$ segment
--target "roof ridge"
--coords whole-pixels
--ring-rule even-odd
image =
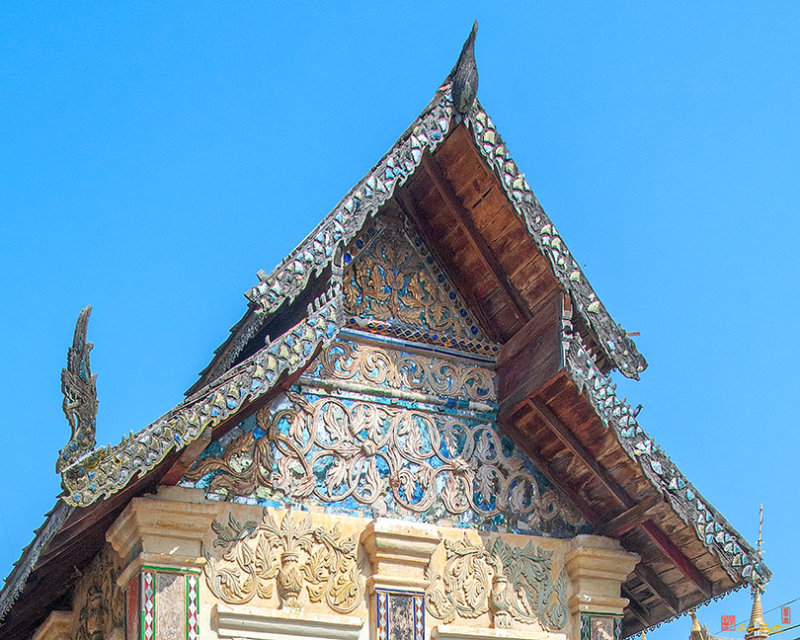
[[[362,229],[368,218],[373,217],[394,194],[394,190],[415,173],[425,149],[433,153],[449,132],[454,112],[450,85],[445,81],[426,107],[391,148],[290,253],[269,274],[260,277],[260,282],[245,293],[254,312],[246,322],[247,314],[236,324],[227,340],[219,347],[201,379],[207,381],[230,367],[245,346],[246,340],[239,340],[232,350],[225,348],[240,335],[253,335],[286,302],[292,303],[306,287],[312,275],[318,276],[333,259],[336,247],[347,245]],[[514,161],[495,126],[478,99],[463,122],[472,132],[473,140],[482,157],[502,184],[506,196],[520,217],[563,288],[571,293],[581,317],[596,335],[599,346],[612,363],[627,377],[638,379],[647,363],[623,328],[614,322],[565,244]]]

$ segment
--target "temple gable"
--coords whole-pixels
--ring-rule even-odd
[[[344,285],[345,311],[350,319],[335,340],[325,346],[293,386],[217,442],[212,443],[185,476],[183,485],[201,488],[211,494],[274,506],[288,502],[320,505],[329,510],[360,515],[398,517],[566,537],[588,530],[584,522],[510,439],[500,434],[496,426],[497,404],[494,343],[489,342],[409,222],[399,214],[378,217],[345,255]]]

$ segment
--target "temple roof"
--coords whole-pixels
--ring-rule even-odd
[[[178,480],[205,445],[268,402],[295,380],[344,325],[342,279],[344,251],[377,213],[392,208],[409,217],[446,269],[488,336],[503,345],[497,362],[502,399],[497,424],[524,449],[558,490],[570,499],[596,532],[621,538],[624,546],[639,553],[644,560],[625,585],[627,636],[747,584],[761,584],[771,576],[754,550],[681,473],[639,425],[635,411],[617,395],[609,374],[615,369],[635,380],[648,365],[622,327],[615,323],[531,189],[488,114],[477,99],[465,115],[455,114],[450,76],[430,102],[387,153],[280,264],[247,292],[248,309],[184,400],[159,419],[115,445],[95,449],[62,470],[63,496],[11,573],[0,596],[0,634],[42,616],[66,592],[70,568],[88,562],[98,550],[108,526],[132,497]],[[36,590],[45,578],[60,587]],[[23,593],[25,603],[11,608]]]

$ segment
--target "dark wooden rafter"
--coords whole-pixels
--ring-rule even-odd
[[[460,199],[452,185],[444,174],[434,156],[430,154],[424,154],[422,159],[421,166],[433,183],[435,188],[472,246],[482,263],[492,274],[498,285],[504,292],[516,310],[520,318],[525,321],[531,317],[529,308],[516,286],[511,283],[505,270],[499,262],[481,233],[478,229],[469,211]]]
[[[648,565],[640,563],[634,571],[636,575],[663,603],[666,608],[674,615],[680,612],[680,608],[678,598],[663,582],[652,569]]]
[[[522,450],[557,490],[567,497],[586,520],[589,525],[597,531],[604,532],[613,520],[605,524],[597,512],[567,483],[562,480],[552,469],[549,463],[534,447],[529,444],[530,440],[510,421],[498,419],[498,427],[504,433],[520,444]],[[662,600],[664,606],[674,614],[678,613],[678,599],[656,574],[647,566],[640,563],[633,571],[647,587]],[[640,605],[640,610],[645,610],[644,606]],[[650,626],[649,622],[644,626]]]
[[[440,268],[446,272],[451,283],[462,299],[477,318],[481,327],[493,341],[499,341],[500,337],[494,325],[485,314],[482,307],[473,294],[471,287],[465,285],[459,275],[448,266],[456,263],[455,259],[447,249],[437,242],[428,225],[420,214],[413,196],[408,190],[398,189],[395,194],[395,201],[404,215],[410,218],[425,243],[426,247],[436,260]]]
[[[652,520],[647,520],[640,526],[654,543],[678,568],[687,577],[698,587],[705,596],[709,598],[714,595],[712,585],[690,560],[686,556],[667,536]]]
[[[646,609],[623,584],[621,590],[622,596],[628,599],[629,601],[627,608],[642,624],[645,628],[651,626],[649,615],[648,611]]]
[[[649,519],[653,508],[662,502],[660,498],[655,495],[651,495],[610,520],[603,526],[602,531],[603,535],[619,538],[626,533],[639,526]]]
[[[627,511],[638,504],[627,492],[597,461],[541,399],[533,398],[528,400],[528,404],[558,438],[567,449],[587,467],[592,474]],[[650,520],[645,520],[640,526],[649,538],[679,570],[687,578],[697,587],[706,598],[712,597],[712,585],[677,546]]]

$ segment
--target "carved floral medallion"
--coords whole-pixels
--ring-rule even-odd
[[[564,567],[554,579],[552,563],[553,551],[538,548],[531,540],[523,547],[511,546],[498,536],[486,546],[482,543],[474,543],[466,533],[461,539],[443,541],[445,561],[441,571],[428,571],[430,585],[426,595],[426,607],[431,616],[449,623],[458,618],[474,618],[489,612],[495,627],[508,628],[514,620],[524,624],[537,624],[547,630],[562,630],[567,622],[566,598],[568,578]]]
[[[216,520],[211,524],[216,536],[212,547],[224,550],[220,559],[206,553],[207,562],[204,569],[208,586],[218,598],[229,604],[245,604],[257,598],[270,600],[276,594],[282,608],[302,608],[306,595],[310,602],[318,603],[324,600],[332,610],[342,613],[352,612],[363,599],[363,586],[357,563],[358,543],[356,537],[344,537],[336,525],[331,530],[314,526],[309,516],[298,520],[291,511],[286,512],[279,524],[265,508],[261,522],[249,521],[241,523],[230,513],[227,525]]]

